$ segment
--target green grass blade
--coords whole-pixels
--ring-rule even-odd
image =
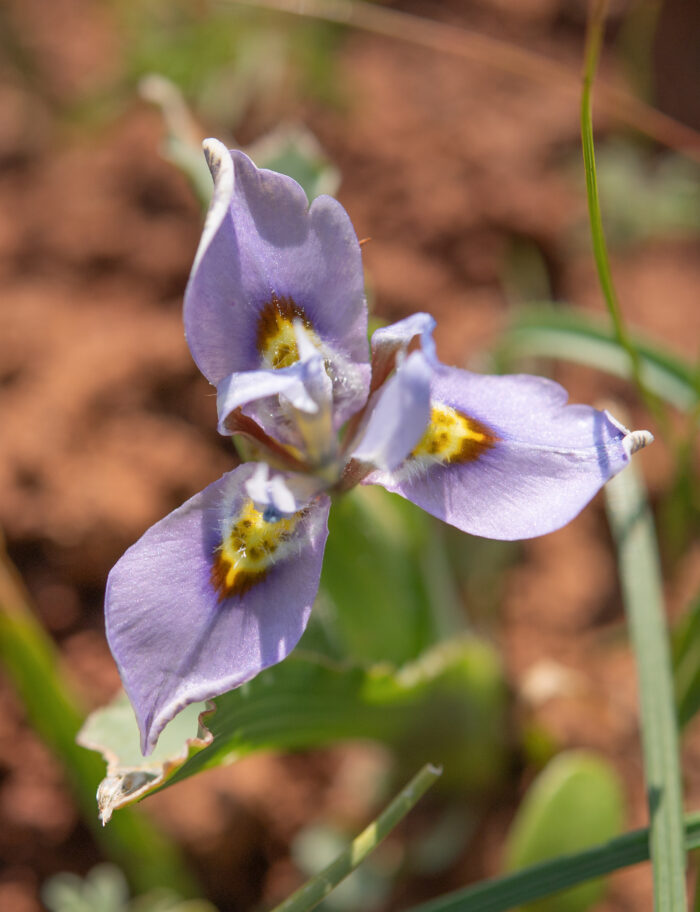
[[[576,854],[557,858],[503,877],[483,882],[445,895],[411,908],[406,912],[506,912],[528,902],[553,894],[590,879],[609,874],[616,870],[649,860],[649,829],[641,829],[613,839],[604,844]],[[685,817],[684,843],[687,851],[700,847],[700,813],[694,813]],[[680,912],[686,905],[678,905],[674,912]]]
[[[673,649],[674,677],[679,726],[682,730],[700,709],[700,595],[698,595],[673,632]]]
[[[637,479],[633,466],[610,483],[606,489],[609,517],[618,548],[618,562],[631,637],[637,661],[640,697],[642,740],[650,818],[650,849],[654,879],[654,905],[656,912],[676,912],[687,907],[684,872],[686,859],[683,842],[682,797],[677,727],[670,653],[665,623],[658,551],[652,520],[641,483]],[[629,356],[633,376],[642,398],[663,427],[668,428],[667,415],[656,398],[647,389],[642,378],[640,357],[627,332],[618,303],[608,259],[598,195],[591,108],[593,83],[602,43],[607,0],[595,0],[590,13],[586,38],[581,107],[581,130],[589,216],[594,255],[600,283],[619,343]]]
[[[583,155],[589,218],[593,250],[599,281],[613,324],[619,345],[626,351],[630,361],[631,371],[640,394],[650,411],[658,417],[661,422],[665,422],[665,414],[656,399],[648,390],[642,378],[639,354],[629,335],[623,319],[612,277],[603,227],[600,207],[595,159],[592,118],[592,90],[603,37],[603,26],[608,0],[595,0],[589,18],[585,47],[583,81],[580,112]]]
[[[358,867],[361,863],[395,827],[434,783],[441,774],[441,770],[427,763],[415,776],[375,821],[370,824],[331,864],[301,887],[276,908],[273,912],[306,912],[317,905],[344,879]]]
[[[127,875],[135,891],[142,892],[157,887],[170,886],[182,895],[196,895],[196,888],[177,849],[140,814],[128,811],[107,830],[98,823],[94,794],[105,770],[98,755],[78,746],[74,740],[83,720],[83,713],[60,669],[55,647],[29,607],[28,599],[18,575],[4,553],[0,542],[0,664],[21,698],[29,721],[60,763],[86,822],[107,857],[119,865]]]
[[[629,358],[618,343],[614,329],[595,315],[581,310],[542,304],[519,310],[495,353],[497,363],[508,371],[518,359],[529,357],[559,358],[592,367],[626,379],[632,379]],[[660,398],[683,412],[691,412],[700,403],[700,383],[695,368],[676,354],[650,341],[635,335],[632,340],[639,355],[641,375],[647,388]]]
[[[642,483],[633,464],[606,486],[608,515],[618,551],[618,564],[631,638],[637,662],[641,720],[641,731],[647,792],[650,814],[650,848],[654,877],[655,909],[659,912],[677,912],[686,908],[685,871],[686,860],[683,837],[682,798],[677,722],[673,688],[671,658],[665,619],[660,565],[652,517]]]

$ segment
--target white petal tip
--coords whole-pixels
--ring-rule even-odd
[[[203,140],[202,145],[205,157],[214,182],[214,191],[191,273],[191,279],[198,268],[208,248],[227,214],[234,188],[234,168],[232,159],[225,145],[218,140],[211,138]]]
[[[225,145],[220,141],[214,138],[208,138],[203,141],[202,146],[207,163],[214,178],[215,178],[223,163],[228,155],[228,151]]]
[[[648,430],[637,430],[629,433],[624,439],[625,448],[630,456],[649,445],[654,441],[654,436]]]

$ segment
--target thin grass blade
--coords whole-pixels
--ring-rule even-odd
[[[643,379],[639,353],[630,336],[623,318],[612,276],[603,226],[599,198],[594,146],[592,115],[592,92],[603,36],[603,29],[608,0],[595,0],[589,19],[585,47],[583,81],[580,116],[584,167],[589,218],[594,258],[601,288],[615,331],[618,343],[629,357],[632,375],[640,395],[651,412],[664,427],[667,422],[667,416],[657,399],[648,389]]]
[[[565,856],[524,869],[516,873],[490,880],[447,894],[425,903],[410,908],[405,912],[506,912],[528,902],[551,895],[591,879],[649,860],[649,829],[640,829],[616,838],[604,844],[573,855]],[[700,847],[700,812],[686,816],[684,824],[684,844],[687,851]],[[686,907],[679,904],[674,912],[679,912]]]
[[[683,836],[682,793],[678,743],[677,717],[674,698],[671,656],[665,619],[660,564],[653,521],[642,482],[634,465],[630,466],[606,486],[606,498],[609,520],[618,550],[618,565],[632,643],[637,663],[644,767],[650,815],[650,852],[653,866],[655,905],[656,912],[677,912],[686,908],[685,871],[686,860]]]
[[[306,912],[316,906],[343,880],[359,866],[362,862],[396,826],[441,775],[441,770],[427,763],[412,779],[384,811],[367,827],[353,841],[330,865],[306,883],[272,911],[275,912]]]

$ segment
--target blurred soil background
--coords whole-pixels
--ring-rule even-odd
[[[204,134],[249,144],[284,120],[305,124],[343,176],[338,194],[365,245],[364,255],[374,312],[389,321],[423,309],[436,316],[438,353],[448,363],[488,369],[487,354],[520,302],[549,299],[603,311],[587,235],[576,83],[570,91],[387,38],[281,16],[226,11],[231,38],[223,39],[221,6],[62,0],[6,0],[0,11],[0,521],[10,553],[88,708],[106,702],[120,683],[104,639],[102,605],[105,578],[113,562],[147,527],[233,465],[230,444],[215,433],[215,396],[192,362],[183,335],[180,304],[202,224],[199,204],[185,177],[160,155],[165,132],[160,112],[137,95],[138,79],[155,68],[180,83]],[[627,787],[629,827],[646,823],[633,660],[628,648],[611,541],[600,498],[563,531],[518,546],[503,582],[497,611],[472,610],[468,588],[464,604],[471,621],[500,644],[511,687],[513,728],[533,719],[557,747],[588,746],[611,760]],[[355,745],[288,757],[262,756],[201,776],[147,800],[143,808],[183,845],[210,899],[224,912],[254,908],[283,898],[301,879],[289,850],[299,832],[318,821],[356,832],[376,809],[367,784],[386,768],[381,749]],[[599,111],[596,120],[603,198],[609,185],[613,270],[629,324],[693,360],[700,335],[698,226],[661,222],[644,202],[660,162],[687,164]],[[59,870],[83,874],[101,858],[49,752],[29,727],[8,681],[0,679],[0,908],[9,912],[37,912],[41,883]],[[644,93],[680,121],[700,129],[698,35],[687,21],[687,4],[614,3],[600,78]],[[501,38],[580,70],[585,20],[584,4],[560,0],[405,1],[395,7]],[[503,837],[533,770],[516,749],[505,789],[485,799],[469,841],[440,875],[405,878],[377,907],[394,908],[500,871]],[[634,427],[651,425],[628,384],[585,368],[545,364],[578,401],[623,403]],[[666,556],[668,611],[677,616],[700,586],[700,546]],[[651,908],[651,872],[642,866],[614,876],[601,912]],[[638,458],[656,503],[671,483],[669,455],[661,440]],[[700,808],[700,727],[692,724],[684,741],[687,805]],[[402,831],[409,841],[431,822],[429,802]],[[172,22],[198,22],[196,33],[173,27]]]

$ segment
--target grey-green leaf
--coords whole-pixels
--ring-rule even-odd
[[[170,725],[179,738],[179,749],[168,746],[158,768],[150,768],[151,757],[139,762],[133,751],[138,742],[134,724],[130,733],[124,702],[97,711],[81,736],[82,743],[89,741],[111,761],[102,791],[110,809],[127,805],[151,792],[209,768],[226,765],[261,750],[298,750],[324,746],[339,740],[374,739],[395,749],[399,767],[412,767],[431,759],[444,765],[443,781],[450,787],[475,791],[491,788],[503,772],[506,754],[506,693],[500,663],[494,649],[475,637],[462,637],[440,645],[399,669],[385,664],[366,668],[333,664],[327,659],[296,651],[290,658],[258,675],[253,681],[214,700],[216,711],[203,719],[212,737],[195,740],[197,717],[203,706],[191,707],[186,718],[177,717]],[[123,763],[116,746],[125,740],[130,744]],[[136,783],[123,779],[130,775],[138,778]]]

